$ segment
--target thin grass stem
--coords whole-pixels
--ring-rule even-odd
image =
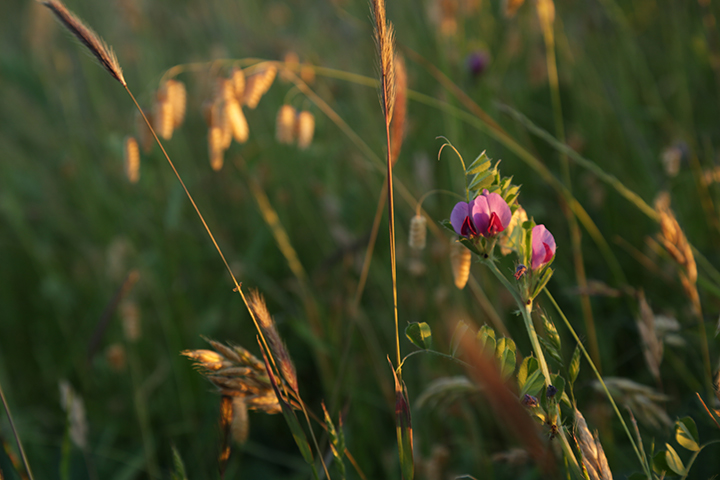
[[[7,402],[1,383],[0,384],[0,399],[1,399],[14,437],[27,474],[29,479],[30,480],[34,480],[30,465],[27,459],[20,437],[15,425],[10,409],[9,405]]]

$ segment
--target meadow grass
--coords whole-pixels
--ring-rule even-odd
[[[263,391],[278,390],[300,414],[292,433],[304,432],[313,459],[310,467],[282,415],[248,414],[246,443],[233,445],[223,465],[225,478],[308,478],[313,477],[400,478],[401,470],[393,405],[411,410],[415,478],[544,478],[548,475],[537,449],[562,442],[565,455],[604,468],[594,442],[600,443],[615,478],[650,469],[654,454],[672,450],[698,479],[720,472],[714,445],[694,454],[685,436],[676,436],[676,418],[693,417],[702,445],[718,438],[713,376],[718,368],[716,325],[719,295],[716,162],[720,67],[714,7],[708,2],[554,3],[554,21],[549,22],[547,1],[523,4],[512,18],[498,2],[396,1],[386,7],[407,72],[405,136],[396,159],[387,86],[388,46],[379,41],[380,71],[366,2],[258,2],[154,3],[125,0],[106,5],[77,1],[67,5],[112,44],[118,57],[95,55],[115,79],[129,86],[157,126],[153,104],[169,79],[187,86],[186,117],[162,143],[185,184],[173,179],[158,145],[143,153],[132,104],[116,82],[93,63],[39,4],[3,3],[0,151],[0,245],[3,249],[0,296],[0,380],[11,414],[0,419],[0,470],[6,479],[24,475],[8,418],[12,418],[36,478],[194,478],[215,476],[234,419],[221,415],[221,397],[179,352],[209,348],[201,336],[245,347],[263,364],[253,313],[232,290],[258,289],[265,298],[275,341],[262,342],[269,363],[285,358]],[[446,150],[437,162],[443,135],[469,163],[484,149],[522,189],[519,201],[529,215],[552,230],[558,245],[553,278],[535,302],[557,326],[560,363],[549,355],[547,322],[518,305],[505,284],[516,267],[508,256],[489,266],[472,263],[466,288],[457,289],[450,258],[455,238],[440,226],[465,188],[462,165]],[[515,420],[525,407],[507,405],[513,393],[455,326],[461,319],[471,331],[487,323],[516,346],[518,366],[530,354],[569,380],[577,338],[587,346],[569,397],[585,419],[573,430],[574,409],[560,409],[566,432]],[[245,80],[271,66],[279,73],[254,108],[243,107],[249,135],[228,146],[220,168],[211,169],[202,103],[215,98],[217,80],[242,67]],[[313,139],[300,145],[275,140],[278,113],[285,104],[313,116]],[[123,157],[128,135],[137,137],[140,152],[139,178],[128,181]],[[432,352],[418,348],[403,334],[406,324],[420,322],[432,330]],[[417,215],[425,216],[428,229],[424,251],[407,245]],[[83,403],[61,402],[58,384],[66,379]],[[189,207],[185,192],[192,192],[208,232]],[[87,421],[86,443],[77,443],[77,419]],[[590,358],[613,398],[598,390]],[[486,59],[478,70],[470,60],[475,53]],[[661,192],[669,192],[669,205],[654,202]],[[553,475],[566,472],[558,459]]]

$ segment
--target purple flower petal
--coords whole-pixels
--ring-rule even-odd
[[[532,249],[531,268],[535,270],[548,263],[553,257],[556,251],[556,244],[553,235],[548,231],[544,225],[536,225],[532,231]]]
[[[496,193],[490,193],[485,189],[483,193],[476,198],[471,205],[472,218],[479,233],[486,237],[490,237],[505,230],[510,222],[512,215],[510,208],[502,197]]]
[[[450,219],[452,225],[457,234],[463,236],[462,229],[465,219],[469,216],[470,210],[470,205],[465,202],[460,202],[455,205],[452,211]]]

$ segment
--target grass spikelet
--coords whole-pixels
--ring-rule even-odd
[[[153,107],[154,121],[153,126],[159,136],[167,140],[172,138],[174,127],[174,119],[173,106],[169,96],[167,84],[164,84],[157,92],[155,102]]]
[[[591,480],[613,480],[604,451],[596,433],[594,437],[590,432],[584,418],[577,409],[575,412],[576,424],[575,434],[582,453],[583,463]]]
[[[240,396],[236,396],[232,398],[232,410],[231,435],[234,441],[240,445],[244,444],[248,437],[249,427],[248,410],[244,398]]]
[[[245,90],[246,81],[244,71],[238,67],[234,67],[231,71],[230,75],[230,79],[234,92],[236,99],[241,103]]]
[[[220,452],[218,458],[218,466],[221,478],[223,477],[231,451],[231,427],[233,412],[233,405],[232,398],[224,395],[221,400],[219,422],[222,438]]]
[[[639,291],[639,303],[640,317],[637,322],[642,342],[643,350],[646,362],[650,370],[656,381],[660,382],[660,372],[659,368],[663,355],[663,343],[657,334],[655,326],[655,316],[645,297],[644,292]]]
[[[394,29],[391,23],[387,22],[386,17],[385,0],[372,0],[375,40],[378,51],[378,57],[380,61],[380,71],[382,79],[381,92],[381,102],[386,121],[389,124],[392,118],[395,99],[395,62],[394,39]]]
[[[247,121],[242,111],[240,104],[234,97],[224,101],[223,107],[223,111],[226,117],[227,124],[229,125],[233,138],[239,143],[245,143],[249,136],[249,129]]]
[[[185,117],[186,109],[187,91],[184,83],[174,79],[170,79],[165,84],[165,88],[167,92],[168,100],[171,105],[173,120],[173,127],[178,128],[183,122]]]
[[[463,289],[467,283],[469,276],[471,264],[471,251],[459,243],[454,243],[451,247],[451,263],[455,286],[459,289]]]
[[[61,402],[61,406],[67,415],[67,419],[69,430],[69,435],[74,444],[83,451],[87,446],[87,442],[88,428],[83,400],[66,380],[61,380],[59,383]]]
[[[396,54],[394,63],[395,77],[395,96],[393,112],[391,124],[391,159],[394,166],[399,157],[405,133],[407,102],[407,73],[404,58]]]
[[[87,47],[105,69],[117,80],[124,86],[127,86],[121,68],[114,52],[93,30],[88,27],[77,17],[67,9],[63,3],[57,0],[51,0],[42,3],[52,11],[57,18],[81,43]]]
[[[275,78],[278,69],[273,65],[267,65],[260,71],[246,78],[245,90],[243,97],[243,104],[247,105],[249,109],[255,109],[257,106],[261,98],[270,88]]]
[[[409,247],[418,250],[422,250],[426,247],[427,227],[427,219],[422,215],[415,214],[411,220],[409,238]]]
[[[129,136],[125,138],[124,145],[124,167],[125,173],[129,181],[134,184],[139,181],[140,173],[140,156],[138,143],[134,137]]]
[[[314,135],[315,121],[313,114],[308,111],[303,111],[298,114],[297,121],[297,137],[298,147],[301,149],[305,149],[309,147],[312,141]]]
[[[286,144],[292,144],[294,140],[295,136],[297,113],[293,106],[285,104],[279,109],[276,119],[276,138],[279,143]]]
[[[613,396],[618,402],[631,410],[636,416],[638,420],[646,426],[657,430],[669,427],[673,423],[661,403],[670,400],[670,397],[656,391],[649,386],[643,385],[626,378],[612,377],[605,377],[604,381],[607,387]],[[602,391],[602,387],[598,381],[594,381],[592,385],[597,391]]]
[[[222,128],[217,126],[211,126],[208,130],[208,150],[211,168],[215,171],[222,169],[224,162],[224,133]]]
[[[295,367],[286,348],[279,335],[276,328],[275,323],[267,309],[265,301],[259,292],[255,290],[251,290],[248,297],[248,304],[263,331],[269,347],[273,356],[279,364],[279,368],[283,377],[296,393],[299,391]]]
[[[696,284],[697,280],[697,267],[691,247],[670,207],[670,197],[667,192],[663,192],[655,199],[655,209],[659,215],[661,232],[658,239],[673,259],[678,263],[682,270],[679,274],[684,291],[690,300],[695,314],[701,317],[702,312]]]
[[[136,126],[136,131],[143,153],[147,154],[151,152],[155,142],[150,130],[139,112],[136,112],[135,118]],[[151,112],[146,113],[149,123],[154,124],[154,118]]]

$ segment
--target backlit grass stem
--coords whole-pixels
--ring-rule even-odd
[[[0,385],[0,398],[2,401],[8,420],[19,450],[26,472],[28,476],[29,480],[34,480],[34,478],[21,441],[13,420],[13,418],[8,404],[3,391],[1,383]]]

